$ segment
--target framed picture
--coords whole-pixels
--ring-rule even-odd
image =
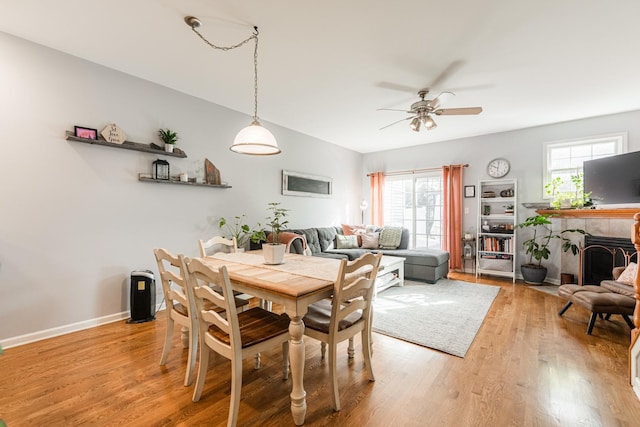
[[[332,179],[328,177],[295,172],[286,170],[282,170],[282,194],[285,195],[295,196],[318,197],[330,198],[332,194]]]
[[[464,197],[467,198],[474,198],[475,196],[475,185],[467,185],[469,186],[464,186]]]
[[[98,134],[97,129],[87,128],[86,127],[74,126],[74,133],[76,137],[88,139],[97,140],[98,138],[97,139]]]

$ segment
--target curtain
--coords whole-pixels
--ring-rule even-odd
[[[384,172],[377,172],[370,174],[370,178],[372,198],[371,208],[372,220],[372,224],[380,227],[384,226],[383,201],[384,179]]]
[[[448,251],[450,255],[449,260],[449,270],[458,270],[462,269],[462,246],[461,242],[462,234],[462,198],[463,180],[462,178],[464,165],[445,165],[443,168],[443,240],[442,245],[444,250]]]

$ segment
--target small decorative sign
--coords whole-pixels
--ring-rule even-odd
[[[122,129],[118,127],[114,122],[104,128],[101,133],[101,134],[106,141],[117,144],[121,144],[126,141],[126,135]]]

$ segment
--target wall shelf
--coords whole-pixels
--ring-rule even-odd
[[[165,184],[172,184],[192,186],[196,186],[214,188],[222,188],[220,189],[233,188],[229,185],[219,185],[202,183],[190,182],[185,182],[177,180],[167,180],[155,179],[151,177],[142,175],[144,174],[139,174],[139,181],[156,183]]]
[[[66,131],[66,139],[70,141],[85,143],[109,147],[131,150],[175,157],[183,158],[187,157],[186,153],[180,149],[174,147],[174,152],[167,152],[160,148],[153,148],[151,144],[146,144],[129,141],[126,141],[121,144],[112,143],[105,140],[100,136],[99,139],[95,140],[91,139],[76,137],[73,132]]]

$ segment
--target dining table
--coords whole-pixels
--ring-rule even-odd
[[[292,385],[291,397],[291,412],[296,425],[304,424],[307,409],[306,394],[303,383],[305,352],[303,336],[305,327],[302,319],[307,312],[308,306],[313,303],[332,296],[340,265],[340,259],[286,253],[282,264],[274,265],[266,264],[261,250],[231,253],[218,253],[201,259],[208,265],[216,270],[222,266],[226,266],[233,289],[266,300],[282,305],[290,320],[289,332],[290,336],[289,354]]]

